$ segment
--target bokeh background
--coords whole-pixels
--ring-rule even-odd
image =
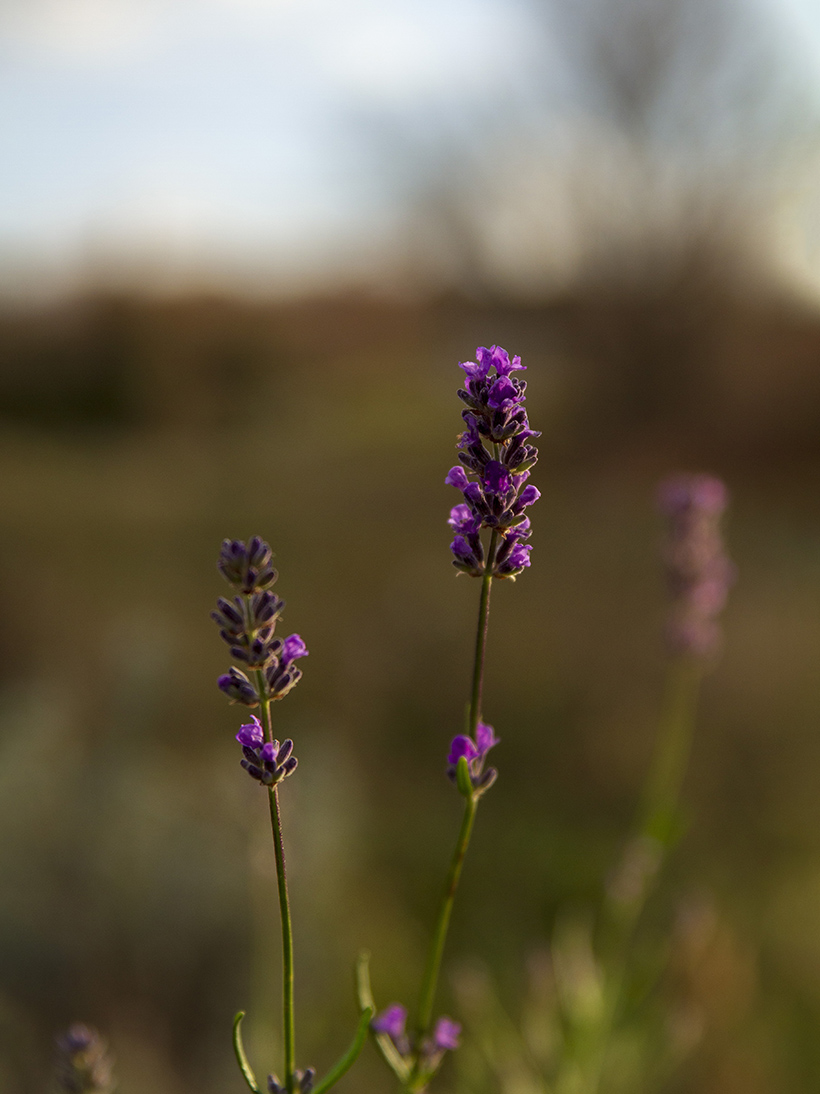
[[[478,1040],[470,1006],[489,998],[497,1031],[536,1024],[552,990],[547,952],[556,931],[585,922],[628,835],[652,749],[665,672],[655,484],[671,471],[713,471],[728,480],[733,500],[727,532],[739,575],[726,616],[725,656],[707,682],[685,796],[690,825],[648,914],[647,930],[670,959],[656,996],[689,1054],[663,1089],[698,1094],[804,1094],[820,1085],[820,96],[820,12],[810,0],[19,0],[3,0],[0,28],[0,1090],[13,1094],[48,1090],[54,1034],[76,1019],[96,1024],[113,1044],[123,1094],[224,1094],[242,1089],[228,1045],[231,1015],[246,1006],[259,1073],[276,1065],[278,935],[265,802],[237,765],[237,714],[214,688],[228,661],[207,612],[224,587],[214,565],[221,539],[261,533],[273,543],[287,618],[311,648],[303,682],[276,711],[280,735],[293,735],[301,768],[283,791],[297,947],[300,1060],[325,1069],[345,1046],[355,1022],[351,962],[367,946],[378,1000],[411,999],[461,807],[442,766],[466,698],[478,587],[449,566],[446,475],[459,426],[458,361],[495,342],[525,358],[532,423],[542,431],[532,570],[495,591],[484,706],[500,737],[500,780],[483,805],[453,924],[440,1008],[464,1019],[469,1044]],[[441,1076],[439,1090],[528,1092],[519,1058],[473,1050]],[[387,1091],[391,1081],[369,1049],[340,1091]]]

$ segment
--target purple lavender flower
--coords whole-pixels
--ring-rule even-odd
[[[308,655],[308,650],[300,636],[296,633],[283,640],[275,640],[279,644],[273,647],[273,654],[265,672],[265,677],[270,698],[276,700],[283,698],[301,678],[302,674],[301,669],[292,663],[297,659]]]
[[[217,682],[219,687],[228,697],[231,702],[238,703],[251,707],[258,707],[259,699],[255,687],[244,673],[232,666],[227,673],[220,676]]]
[[[447,775],[453,782],[457,782],[457,772],[459,761],[464,756],[468,765],[471,785],[474,792],[482,793],[493,785],[497,777],[497,770],[493,768],[484,769],[484,764],[487,754],[499,741],[494,732],[493,727],[480,721],[475,729],[475,740],[467,735],[458,735],[452,740],[447,760],[448,764]]]
[[[286,603],[268,588],[277,578],[270,564],[271,548],[257,535],[247,545],[243,541],[225,540],[220,553],[219,569],[239,591],[233,598],[220,597],[211,616],[220,630],[220,635],[229,646],[232,655],[251,675],[235,666],[218,678],[218,686],[232,702],[254,707],[264,702],[283,698],[302,676],[301,671],[293,662],[309,653],[299,634],[292,634],[283,640],[275,635],[276,624]]]
[[[407,1011],[405,1007],[395,1002],[377,1014],[371,1021],[370,1025],[373,1032],[385,1034],[390,1037],[402,1057],[408,1055],[411,1050],[410,1041],[405,1031],[407,1018]]]
[[[541,434],[530,429],[524,404],[527,383],[511,373],[524,370],[519,357],[510,358],[505,349],[478,347],[475,361],[460,364],[466,375],[465,387],[457,393],[468,408],[461,413],[467,429],[457,438],[460,466],[452,467],[444,481],[461,491],[465,501],[452,509],[448,522],[456,534],[450,545],[456,568],[473,576],[484,576],[488,565],[480,536],[481,529],[492,529],[501,535],[491,565],[492,577],[515,579],[530,563],[530,549],[519,544],[524,535],[511,536],[512,529],[524,521],[524,510],[540,497],[537,488],[525,484],[531,468],[537,460],[537,449],[528,441]]]
[[[56,1077],[58,1089],[68,1094],[108,1094],[113,1088],[113,1064],[106,1043],[95,1029],[80,1023],[75,1023],[57,1039],[57,1056]]]
[[[250,723],[242,725],[235,738],[242,746],[243,758],[240,762],[242,767],[255,779],[265,786],[274,786],[296,770],[297,760],[292,756],[293,742],[287,739],[280,745],[277,739],[266,743],[262,725],[257,717],[253,716]]]
[[[420,1073],[430,1077],[438,1068],[446,1051],[453,1051],[458,1048],[460,1043],[461,1025],[446,1016],[442,1016],[436,1022],[432,1035],[422,1042],[420,1057]]]
[[[667,537],[663,550],[671,608],[667,626],[667,640],[673,652],[704,659],[714,655],[720,646],[721,634],[717,619],[725,604],[729,588],[735,579],[735,568],[725,554],[719,522],[728,502],[728,492],[721,480],[707,475],[687,475],[669,479],[661,485],[658,496],[659,509],[669,520]]]
[[[459,1040],[461,1032],[461,1025],[445,1016],[443,1016],[438,1019],[432,1035],[433,1042],[438,1049],[453,1051],[459,1047]]]

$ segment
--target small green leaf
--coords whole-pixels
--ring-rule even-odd
[[[234,1018],[233,1027],[233,1045],[238,1065],[249,1088],[254,1094],[262,1094],[244,1050],[241,1034],[241,1024],[246,1012],[239,1011]]]
[[[367,1039],[369,1025],[374,1013],[373,1006],[368,1006],[362,1012],[353,1042],[348,1050],[319,1084],[313,1088],[313,1094],[323,1094],[339,1081],[346,1072],[352,1067],[362,1050]]]
[[[456,781],[459,792],[466,798],[471,798],[474,790],[471,778],[469,766],[466,756],[461,756],[458,761],[456,769]]]

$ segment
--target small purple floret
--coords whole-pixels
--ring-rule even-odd
[[[465,489],[469,481],[463,468],[455,465],[448,473],[445,479],[445,484],[453,486],[461,490]]]
[[[260,721],[256,716],[252,716],[252,721],[241,726],[239,733],[236,734],[236,739],[242,745],[253,749],[262,746],[264,739],[264,732]]]
[[[433,1034],[433,1042],[437,1048],[452,1051],[459,1047],[459,1041],[461,1030],[461,1025],[447,1017],[443,1016],[437,1020]]]
[[[280,654],[280,664],[284,666],[288,665],[294,660],[308,655],[308,651],[306,645],[298,634],[292,634],[285,639],[282,650]]]
[[[371,1027],[375,1032],[388,1034],[394,1042],[399,1041],[404,1036],[407,1017],[407,1009],[400,1004],[396,1003],[389,1006],[374,1017],[371,1022]]]
[[[475,728],[475,740],[469,736],[461,734],[453,738],[447,760],[448,765],[447,773],[452,782],[457,782],[457,769],[459,761],[463,756],[467,761],[473,790],[484,791],[492,785],[498,774],[494,768],[484,769],[484,763],[488,752],[500,742],[495,735],[493,727],[480,721]]]

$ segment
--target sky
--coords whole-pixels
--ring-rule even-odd
[[[127,270],[162,285],[211,276],[236,283],[293,290],[377,268],[413,202],[431,188],[469,127],[497,127],[501,157],[506,117],[517,117],[523,135],[536,116],[538,137],[521,146],[538,152],[518,155],[517,177],[494,199],[502,167],[483,151],[477,163],[462,163],[463,185],[486,175],[481,196],[498,235],[507,238],[508,208],[523,179],[541,178],[538,200],[562,172],[567,133],[585,132],[593,144],[610,139],[578,53],[562,47],[568,39],[559,12],[536,25],[536,8],[522,0],[134,0],[2,0],[0,24],[0,291],[16,294]],[[762,35],[775,35],[781,46],[763,60],[800,83],[800,109],[820,123],[820,0],[743,0]],[[574,0],[585,13],[595,15],[597,0]],[[516,265],[517,245],[508,245],[505,262]],[[785,105],[771,124],[783,129]],[[642,0],[622,0],[625,13]]]

